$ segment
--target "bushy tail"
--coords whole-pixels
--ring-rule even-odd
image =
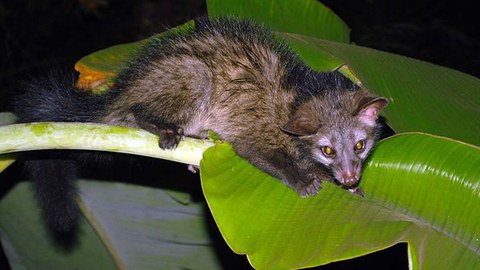
[[[28,160],[23,163],[27,178],[34,183],[35,190],[35,194],[39,203],[44,216],[49,227],[62,234],[71,232],[76,226],[80,211],[76,203],[77,195],[77,186],[76,182],[77,174],[77,166],[75,162],[71,160],[56,159],[48,156],[44,159]]]
[[[82,91],[75,88],[75,76],[71,73],[56,70],[50,72],[47,76],[35,78],[25,81],[20,84],[20,89],[10,99],[10,108],[16,115],[21,123],[32,122],[94,122],[98,114],[103,110],[106,100],[105,96],[94,95],[89,92]]]
[[[36,78],[21,84],[21,88],[10,100],[10,108],[17,116],[20,123],[35,122],[94,122],[96,117],[101,111],[105,103],[104,97],[98,96],[76,90],[74,86],[75,76],[71,74],[58,71],[54,71],[45,77]],[[71,232],[76,226],[80,212],[76,203],[77,193],[76,179],[77,175],[77,166],[75,161],[68,159],[67,155],[52,151],[42,151],[37,153],[32,152],[25,156],[24,166],[27,178],[33,182],[37,198],[49,226],[57,232],[62,234]]]

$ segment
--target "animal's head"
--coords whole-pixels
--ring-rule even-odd
[[[308,146],[314,159],[330,168],[336,180],[344,187],[351,187],[357,185],[362,171],[362,164],[377,141],[379,129],[377,122],[378,115],[388,103],[387,99],[375,96],[365,90],[355,90],[331,91],[323,95],[313,98],[299,106],[290,119],[282,128],[283,131],[305,141]]]

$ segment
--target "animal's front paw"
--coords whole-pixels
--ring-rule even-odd
[[[319,190],[323,187],[320,180],[317,176],[313,175],[309,175],[308,177],[309,181],[308,183],[304,183],[304,185],[299,186],[296,190],[299,194],[300,196],[304,198],[304,197],[313,196],[318,193]]]
[[[182,128],[178,127],[176,128],[163,128],[158,130],[159,142],[159,147],[162,149],[174,149],[178,144],[182,138],[184,134]]]

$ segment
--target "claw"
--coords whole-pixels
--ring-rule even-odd
[[[360,197],[364,197],[365,194],[363,190],[358,186],[353,188],[348,189],[348,191],[356,195],[359,195]]]
[[[313,176],[311,182],[308,184],[304,186],[298,191],[301,197],[303,198],[316,195],[320,189],[324,188],[323,187],[320,180],[315,176]]]
[[[183,137],[183,129],[181,128],[174,129],[168,128],[164,128],[166,129],[161,129],[158,134],[159,138],[159,147],[162,149],[172,149],[176,148],[178,144],[181,140]]]

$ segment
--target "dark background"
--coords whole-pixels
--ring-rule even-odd
[[[56,0],[0,0],[0,109],[5,110],[5,96],[15,88],[18,81],[24,78],[58,66],[72,68],[74,63],[83,56],[112,45],[139,40],[206,13],[205,1],[195,0],[170,0],[166,1],[140,0],[78,0],[74,1]],[[471,1],[463,0],[452,1],[446,0],[323,0],[323,2],[341,17],[352,29],[352,41],[359,45],[370,47],[420,59],[459,70],[480,77],[480,64],[479,43],[480,29],[476,9]],[[408,269],[407,265],[406,244],[400,244],[384,251],[353,260],[331,264],[318,269]],[[217,244],[228,269],[248,269],[248,265],[244,257],[233,255],[221,240]],[[0,269],[8,269],[8,264],[0,252]],[[13,166],[7,170],[6,175],[16,175],[18,167]],[[13,183],[5,183],[6,179],[2,179],[1,184],[9,186]],[[214,226],[212,234],[219,236]]]

